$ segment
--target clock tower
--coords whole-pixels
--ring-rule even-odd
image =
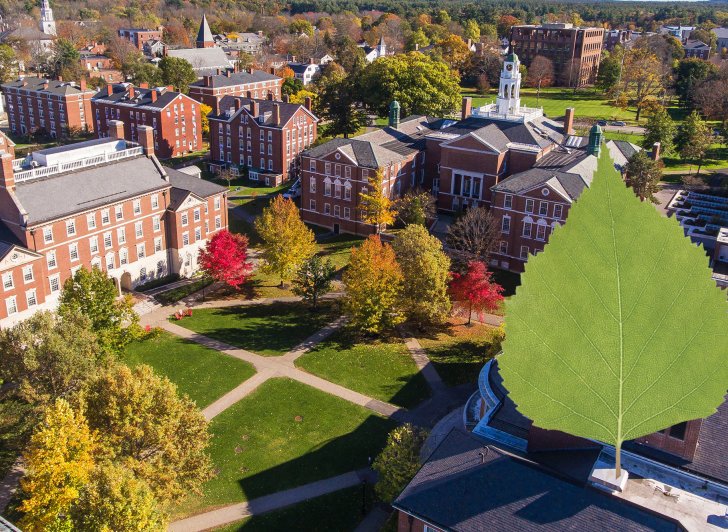
[[[519,69],[520,62],[516,54],[511,49],[506,57],[501,74],[498,96],[496,102],[497,113],[504,115],[515,115],[519,114],[520,106],[520,94],[521,74]]]

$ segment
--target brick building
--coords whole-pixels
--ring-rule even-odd
[[[95,93],[94,89],[87,88],[85,78],[78,83],[40,78],[26,77],[0,85],[7,105],[9,128],[13,133],[24,135],[43,130],[53,138],[67,136],[72,128],[85,131],[93,131],[95,126],[91,116],[91,99]]]
[[[202,144],[200,104],[186,95],[173,91],[171,87],[159,88],[135,87],[128,83],[109,85],[90,100],[98,138],[106,135],[109,130],[108,124],[110,120],[122,121],[125,129],[123,137],[133,141],[137,141],[137,127],[147,125],[154,129],[154,148],[158,158],[170,158],[200,149]]]
[[[163,29],[160,27],[156,29],[134,28],[122,28],[118,30],[118,36],[134,45],[139,51],[142,51],[145,43],[150,40],[157,40],[161,41],[163,38]]]
[[[710,54],[711,50],[710,45],[698,40],[693,40],[687,39],[683,44],[683,48],[685,52],[685,58],[698,58],[706,61],[710,58]]]
[[[250,71],[236,72],[229,70],[213,75],[206,75],[200,80],[190,85],[189,92],[190,97],[213,108],[213,110],[217,109],[220,101],[224,96],[246,96],[249,92],[254,99],[267,99],[270,93],[275,101],[282,97],[281,91],[283,79],[273,73],[269,73],[259,70],[251,69]]]
[[[261,99],[226,96],[221,100],[219,111],[209,114],[210,132],[210,157],[212,168],[231,167],[236,171],[246,167],[249,179],[263,182],[269,186],[277,186],[292,177],[298,177],[300,153],[317,139],[317,119],[310,110],[310,98],[305,105],[272,100],[269,92],[269,99]]]
[[[522,59],[524,64],[528,67],[535,56],[544,56],[553,61],[557,80],[561,85],[571,87],[579,87],[595,83],[601,56],[604,34],[604,28],[587,28],[575,27],[571,24],[565,23],[557,24],[527,25],[514,26],[511,30],[510,39],[514,50]]]
[[[120,289],[130,289],[144,282],[172,273],[188,276],[195,270],[198,251],[211,235],[227,226],[226,188],[162,166],[154,155],[153,129],[147,125],[138,127],[139,143],[127,141],[120,137],[99,139],[33,152],[27,160],[13,160],[11,153],[2,153],[0,169],[0,242],[0,327],[10,326],[38,310],[55,308],[63,283],[81,267],[97,267],[107,271]],[[112,132],[117,135],[123,131],[123,124],[112,122]]]

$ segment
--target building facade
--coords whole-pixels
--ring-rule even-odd
[[[118,30],[118,36],[127,41],[140,51],[143,51],[144,45],[148,40],[156,40],[161,41],[163,38],[163,30],[161,27],[156,29],[140,28],[122,28]]]
[[[579,87],[592,84],[596,81],[603,43],[604,35],[604,28],[587,28],[575,27],[571,24],[561,23],[559,24],[525,25],[514,26],[511,30],[510,40],[514,50],[528,67],[536,56],[543,56],[553,61],[558,84],[569,87]]]
[[[152,126],[154,133],[154,142],[155,154],[160,158],[169,158],[198,150],[202,147],[201,117],[199,103],[188,96],[174,91],[170,87],[160,88],[135,87],[128,83],[109,85],[90,99],[96,131],[99,138],[108,134],[110,121],[121,121],[125,130],[123,137],[135,142],[138,138],[137,129],[142,126]]]
[[[7,106],[9,128],[13,133],[23,135],[30,134],[43,130],[53,138],[67,136],[71,130],[93,131],[95,126],[92,116],[91,99],[95,93],[94,89],[87,88],[85,78],[78,83],[40,78],[26,77],[1,85]]]
[[[280,100],[283,79],[277,76],[273,72],[269,73],[260,70],[250,69],[250,71],[234,72],[230,70],[214,75],[206,75],[200,80],[190,85],[189,96],[197,101],[209,106],[214,110],[218,108],[220,100],[225,96],[246,96],[249,92],[253,99],[266,99],[271,95],[274,100]]]
[[[188,275],[195,271],[198,251],[213,234],[227,226],[226,188],[162,166],[155,158],[153,132],[150,126],[139,126],[139,143],[127,141],[120,137],[110,137],[33,152],[28,159],[14,160],[10,153],[2,153],[0,192],[0,276],[3,301],[0,305],[0,327],[11,326],[38,310],[55,308],[64,282],[80,268],[96,267],[108,272],[120,289],[131,289],[145,282],[173,273]],[[123,132],[123,124],[112,123],[112,134]]]
[[[685,58],[698,58],[707,61],[710,57],[710,51],[711,53],[710,45],[698,40],[693,40],[687,39],[683,44],[683,48],[685,52]]]
[[[268,186],[276,186],[299,174],[300,153],[316,141],[318,120],[310,109],[310,99],[303,105],[271,100],[226,96],[221,100],[219,112],[210,114],[210,157],[213,168],[233,168],[236,172],[245,169],[250,180],[263,182]]]

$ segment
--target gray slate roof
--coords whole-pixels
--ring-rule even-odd
[[[184,191],[191,192],[202,198],[207,198],[226,191],[226,187],[219,185],[207,180],[196,177],[174,169],[168,168],[166,170],[173,188]]]
[[[190,63],[198,76],[214,74],[217,73],[217,69],[222,69],[229,68],[231,64],[224,51],[218,47],[211,47],[209,48],[191,48],[168,50],[168,56],[183,59]]]
[[[536,146],[544,148],[554,143],[561,143],[564,139],[562,124],[543,117],[528,123],[509,122],[475,117],[471,116],[444,129],[443,133],[462,135],[472,133],[491,145],[502,146],[507,142]]]
[[[47,34],[34,27],[17,27],[0,33],[0,41],[12,40],[29,41],[34,41],[55,40],[56,36]]]
[[[180,93],[174,91],[170,91],[163,87],[159,88],[144,89],[138,87],[134,87],[134,99],[129,99],[129,89],[131,85],[127,83],[113,84],[113,93],[109,96],[106,91],[100,91],[92,97],[92,100],[103,101],[113,103],[123,104],[127,106],[142,107],[147,107],[157,109],[163,109],[172,102]],[[158,96],[155,102],[152,102],[152,98],[151,93],[157,90]]]
[[[711,30],[719,39],[724,38],[722,39],[728,38],[728,28],[718,27],[720,28],[714,28]]]
[[[683,45],[685,49],[697,50],[708,49],[709,47],[707,44],[701,41],[697,40],[687,40],[685,44]]]
[[[226,121],[230,121],[239,114],[245,112],[249,114],[249,110],[251,102],[257,102],[259,107],[259,116],[266,116],[266,113],[270,113],[262,124],[272,127],[280,127],[288,122],[293,115],[300,109],[305,107],[300,104],[289,103],[265,99],[252,99],[245,97],[225,96],[220,99],[219,109],[219,113],[212,112],[207,116],[211,119]],[[274,124],[272,120],[272,112],[276,104],[279,105],[281,124]],[[235,99],[241,101],[241,107],[238,112],[234,112],[227,116],[226,112],[234,108]],[[256,117],[256,122],[261,123]]]
[[[528,170],[510,176],[491,188],[491,190],[515,194],[523,193],[535,187],[548,184],[553,186],[563,192],[565,192],[569,199],[574,200],[578,197],[587,185],[581,177],[577,174],[564,172],[548,169],[535,167]]]
[[[589,487],[563,479],[536,465],[504,452],[488,442],[456,429],[450,432],[395,501],[393,506],[446,531],[467,532],[497,531],[501,532],[564,531],[594,532],[608,530],[651,531],[674,531],[679,529],[675,523],[665,518],[655,515]]]
[[[261,70],[253,70],[253,73],[245,72],[237,72],[233,73],[229,76],[223,74],[210,76],[210,83],[209,87],[213,88],[227,87],[264,81],[277,80],[281,79],[280,77]],[[199,80],[189,85],[197,87],[208,87],[205,80]]]
[[[20,89],[58,95],[81,94],[82,92],[77,84],[73,82],[50,80],[44,78],[27,77],[8,82],[1,85],[2,88],[9,88]],[[88,89],[84,92],[96,92],[92,89]],[[47,81],[48,87],[44,88]]]
[[[298,74],[302,74],[311,66],[315,66],[317,65],[312,65],[309,63],[296,63],[290,62],[292,63],[288,63],[288,67],[295,73]]]
[[[726,399],[713,415],[703,420],[700,432],[697,449],[692,462],[684,468],[702,475],[716,479],[724,483],[728,483],[728,395]]]

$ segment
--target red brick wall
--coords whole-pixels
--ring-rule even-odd
[[[163,32],[158,30],[139,31],[135,30],[131,31],[127,30],[119,30],[119,36],[126,40],[135,46],[138,50],[142,50],[144,42],[154,39],[155,40],[163,40]]]
[[[670,429],[666,429],[635,440],[637,442],[653,448],[661,450],[671,454],[679,456],[687,460],[692,461],[697,448],[700,431],[702,424],[702,420],[695,420],[687,422],[684,439],[680,439],[670,435]]]
[[[424,523],[416,518],[405,513],[401,511],[398,511],[398,525],[397,532],[424,532]]]
[[[201,86],[191,86],[189,92],[189,96],[194,99],[209,106],[214,110],[217,109],[219,101],[225,96],[237,96],[246,97],[249,90],[253,98],[267,99],[269,93],[273,93],[273,100],[279,100],[281,96],[281,91],[283,79],[273,80],[216,88]]]
[[[22,264],[6,269],[0,271],[0,309],[0,319],[4,319],[8,317],[8,309],[7,300],[15,295],[17,312],[18,314],[29,309],[28,302],[27,292],[34,289],[36,294],[36,306],[43,304],[46,298],[46,293],[47,287],[43,286],[46,282],[47,277],[45,273],[45,259],[41,257],[30,262]],[[29,282],[24,281],[24,270],[28,267],[32,268],[33,274],[33,280]],[[13,287],[6,289],[4,286],[4,278],[7,273],[12,274]]]
[[[9,123],[11,131],[18,134],[31,133],[43,128],[49,134],[62,137],[67,135],[69,128],[78,128],[82,130],[94,131],[94,124],[91,111],[91,98],[95,92],[89,91],[77,94],[63,96],[45,93],[38,91],[5,90]]]

